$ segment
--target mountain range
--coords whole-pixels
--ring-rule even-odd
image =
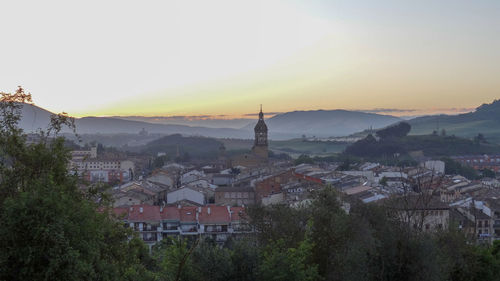
[[[375,129],[383,127],[401,120],[392,116],[344,110],[318,110],[316,111],[297,111],[280,114],[266,120],[269,130],[269,139],[281,140],[301,137],[303,135],[320,137],[341,136],[371,127]],[[144,122],[114,117],[85,117],[74,119],[78,134],[109,134],[128,133],[133,134],[138,133],[143,129],[150,133],[163,134],[172,134],[195,135],[208,137],[227,138],[249,139],[253,138],[253,127],[257,120],[249,119],[247,125],[240,128],[219,128]],[[23,117],[19,125],[27,132],[34,132],[40,128],[45,129],[49,123],[51,112],[37,106],[26,104],[22,110]],[[69,128],[65,128],[65,132],[70,132]]]
[[[296,111],[279,114],[265,120],[268,127],[270,139],[279,140],[298,138],[303,136],[324,138],[326,137],[345,136],[371,128],[376,129],[382,128],[401,121],[400,118],[388,115],[342,110],[315,110],[313,111]],[[229,128],[222,128],[199,126],[193,126],[186,120],[184,125],[166,123],[168,118],[155,122],[138,121],[142,117],[135,117],[135,119],[119,117],[84,117],[75,119],[78,134],[117,134],[121,133],[138,134],[143,128],[150,133],[159,134],[178,134],[222,138],[249,139],[253,138],[253,129],[256,119],[239,119],[231,123],[231,121],[216,123],[222,125],[227,124]],[[418,117],[407,121],[412,127],[410,134],[416,135],[425,134],[430,134],[434,131],[441,133],[444,128],[445,134],[471,138],[481,133],[490,141],[500,143],[500,99],[488,104],[484,104],[472,112],[458,115],[438,115]],[[23,117],[20,122],[20,127],[27,132],[33,132],[40,128],[45,129],[49,123],[51,112],[34,105],[24,105],[22,111]],[[204,122],[192,123],[198,125]]]

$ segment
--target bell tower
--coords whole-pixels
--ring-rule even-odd
[[[264,115],[262,109],[262,105],[261,105],[258,122],[254,128],[255,137],[254,144],[252,151],[258,156],[266,158],[268,157],[268,130],[267,126],[264,121]]]

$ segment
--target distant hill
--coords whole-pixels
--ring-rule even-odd
[[[486,138],[490,142],[500,143],[500,100],[496,100],[489,104],[484,104],[478,107],[475,111],[468,113],[456,115],[445,115],[427,116],[415,118],[408,121],[412,127],[410,134],[413,135],[419,135],[430,134],[435,130],[439,130],[439,134],[443,128],[447,135],[454,135],[469,138],[475,137],[478,133],[482,133]]]
[[[228,128],[239,129],[250,124],[255,124],[256,122],[255,118],[251,119],[247,118],[229,119],[222,119],[212,118],[209,116],[205,116],[205,118],[198,116],[156,116],[152,117],[138,116],[116,116],[115,118],[126,120],[138,121],[156,124],[165,124],[180,125],[200,127],[213,128]]]
[[[145,122],[119,119],[120,118],[98,117],[84,117],[75,119],[77,132],[81,134],[113,134],[128,133],[130,134],[139,133],[143,128],[150,133],[173,134],[196,135],[211,137],[246,138],[252,138],[253,134],[249,131],[229,128],[216,128],[194,127],[182,125],[177,125],[155,124]],[[22,109],[22,118],[18,125],[27,132],[35,132],[39,129],[46,129],[50,121],[50,117],[53,113],[34,105],[25,104]],[[70,132],[69,128],[65,128],[63,132]]]
[[[391,116],[343,110],[318,110],[316,111],[296,111],[277,115],[267,120],[270,138],[276,140],[282,140],[300,137],[304,134],[318,137],[341,136],[372,127],[377,129],[399,121],[401,119]],[[241,129],[227,128],[210,128],[206,127],[156,123],[108,117],[84,117],[75,119],[78,134],[134,134],[144,129],[150,133],[156,133],[168,135],[177,134],[222,138],[253,139],[253,130],[256,120]],[[19,125],[27,132],[33,132],[41,128],[47,128],[52,113],[42,108],[32,105],[23,105],[23,117]],[[64,131],[69,133],[69,128]]]
[[[341,110],[317,110],[315,111],[297,111],[280,114],[266,120],[269,130],[270,137],[273,138],[273,134],[286,133],[295,137],[300,137],[304,134],[308,136],[324,137],[339,136],[344,136],[367,129],[371,127],[374,129],[381,128],[402,120],[393,116],[353,111]],[[245,127],[246,130],[253,129],[254,123]]]

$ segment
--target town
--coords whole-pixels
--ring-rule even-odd
[[[285,204],[289,206],[300,206],[309,202],[313,193],[328,186],[338,191],[349,212],[349,201],[358,200],[367,204],[387,204],[390,198],[415,197],[416,201],[398,208],[416,211],[421,218],[411,218],[415,221],[423,220],[422,229],[429,232],[455,227],[479,243],[491,243],[500,238],[500,182],[494,176],[500,167],[500,155],[473,155],[452,157],[454,161],[480,171],[486,170],[493,171],[493,177],[485,177],[472,180],[458,174],[446,174],[445,161],[425,157],[413,167],[390,166],[369,162],[352,163],[349,167],[342,167],[342,163],[326,162],[297,164],[293,159],[282,160],[269,157],[268,132],[261,109],[254,131],[255,135],[254,144],[249,153],[228,156],[222,144],[215,158],[203,161],[168,161],[152,169],[149,174],[143,174],[138,167],[146,161],[138,156],[131,158],[117,158],[112,155],[99,155],[97,147],[92,147],[88,150],[72,150],[71,165],[83,179],[91,183],[99,182],[113,185],[110,191],[115,213],[122,215],[124,223],[138,233],[145,243],[151,246],[170,236],[207,236],[222,244],[229,237],[248,236],[254,231],[243,215],[247,206],[258,205]],[[159,152],[156,157],[162,158],[166,154]]]

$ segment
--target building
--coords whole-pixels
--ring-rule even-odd
[[[254,141],[254,146],[252,147],[252,151],[254,155],[259,157],[263,159],[267,159],[268,157],[268,130],[267,126],[264,121],[264,115],[262,111],[262,105],[259,114],[259,119],[254,129],[255,136]]]
[[[261,107],[259,114],[259,118],[257,123],[254,128],[255,137],[254,142],[251,153],[247,153],[233,157],[230,162],[232,166],[237,166],[254,167],[268,164],[268,158],[269,154],[268,147],[268,130],[267,126],[264,121],[264,115]]]
[[[125,184],[114,187],[111,192],[111,195],[114,202],[113,205],[116,206],[128,206],[140,204],[160,204],[165,202],[168,189],[163,186],[159,185],[146,181],[133,181]]]
[[[500,155],[470,155],[466,156],[456,156],[451,158],[456,161],[462,164],[469,166],[477,170],[489,169],[495,172],[500,172]]]
[[[217,242],[222,243],[230,237],[237,237],[247,235],[253,231],[244,217],[245,209],[241,207],[219,206],[210,205],[202,207],[180,206],[165,206],[135,205],[128,208],[114,208],[114,213],[118,215],[118,218],[123,220],[125,225],[139,233],[139,237],[150,247],[163,239],[180,236],[187,237],[209,237]]]
[[[188,187],[184,187],[171,192],[167,193],[166,198],[167,200],[167,204],[178,204],[190,206],[202,206],[206,203],[206,199],[204,194],[198,191]]]
[[[440,201],[439,198],[426,194],[410,195],[389,199],[386,203],[388,208],[394,211],[394,215],[403,223],[407,224],[416,230],[427,232],[431,232],[448,229],[450,218],[450,207],[446,204]]]
[[[267,202],[271,202],[275,203],[280,200],[277,198],[289,199],[292,201],[297,200],[301,200],[308,196],[310,191],[322,188],[324,185],[321,179],[316,178],[295,172],[293,169],[292,169],[258,180],[255,184],[255,197],[257,203]],[[269,200],[264,198],[272,197],[275,199]],[[275,195],[275,194],[284,193],[281,195]]]
[[[71,152],[70,169],[76,170],[76,173],[84,179],[90,182],[121,183],[133,180],[133,172],[135,167],[134,162],[126,159],[99,158],[97,154],[97,147],[93,147],[89,150],[76,150]]]
[[[255,204],[255,193],[252,187],[248,186],[249,187],[241,187],[225,186],[223,187],[218,187],[215,191],[215,204],[220,205],[239,206],[246,205]]]

